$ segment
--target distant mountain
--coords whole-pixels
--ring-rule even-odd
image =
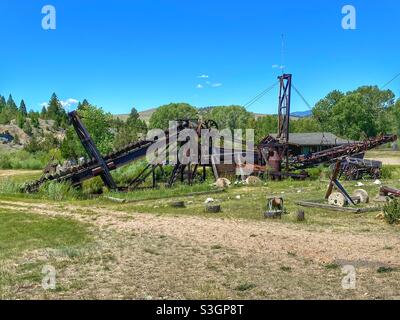
[[[150,122],[149,121],[151,117],[151,115],[158,109],[150,109],[145,111],[139,112],[139,114],[140,118],[146,122]],[[128,119],[129,115],[130,114],[120,114],[118,115],[114,115],[115,118],[118,118],[125,121],[126,120]]]
[[[310,117],[312,115],[312,111],[310,110],[306,111],[303,111],[291,113],[291,116],[295,117],[300,118]]]
[[[141,119],[147,122],[150,120],[151,116],[157,109],[150,109],[145,111],[139,112],[139,114]],[[293,117],[293,120],[300,118],[310,117],[312,115],[312,111],[310,110],[311,111],[307,111],[295,112],[290,115]],[[129,115],[127,114],[123,114],[119,115],[115,115],[114,117],[119,118],[123,120],[127,119]],[[267,115],[268,114],[262,114],[254,113],[254,115],[256,119]]]

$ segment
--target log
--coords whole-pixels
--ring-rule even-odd
[[[357,214],[363,213],[380,211],[383,208],[379,207],[358,208],[346,207],[339,207],[331,205],[320,203],[308,201],[300,201],[295,203],[298,205],[304,207],[315,208],[319,208],[334,211],[345,212],[349,212]]]

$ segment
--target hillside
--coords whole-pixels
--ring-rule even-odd
[[[4,141],[4,140],[0,142],[0,151],[6,151],[19,150],[26,146],[31,141],[33,136],[40,141],[45,135],[50,134],[59,140],[63,140],[65,136],[65,130],[60,128],[56,128],[55,121],[51,120],[47,120],[39,119],[39,124],[38,128],[32,127],[32,133],[33,134],[29,135],[17,125],[15,120],[12,120],[10,124],[4,125],[0,125],[0,135],[8,135],[12,137],[12,141]],[[31,119],[26,119],[29,121]]]
[[[140,119],[146,121],[144,122],[148,123],[152,115],[157,109],[158,108],[153,108],[140,112],[139,111]],[[292,119],[295,120],[298,118],[303,118],[311,116],[311,111],[303,111],[301,112],[296,112],[292,113]],[[129,117],[129,114],[121,114],[119,115],[114,115],[114,117],[120,119],[124,121]],[[268,115],[269,114],[254,113],[255,119],[260,118]]]

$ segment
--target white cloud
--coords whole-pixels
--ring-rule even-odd
[[[203,89],[204,86],[200,84],[199,84],[195,87],[198,89]]]
[[[209,75],[207,75],[203,74],[203,75],[197,77],[203,79],[208,79],[209,77]]]
[[[73,98],[68,98],[70,99],[62,100],[60,102],[61,104],[64,109],[68,109],[72,106],[78,104],[79,101],[78,100]]]
[[[214,88],[215,88],[223,86],[223,84],[221,83],[214,83],[210,85]]]
[[[73,106],[78,104],[79,102],[78,100],[73,98],[71,98],[64,100],[60,100],[60,103],[63,108],[67,110],[71,108]],[[42,107],[48,107],[48,102],[44,102],[39,105]]]

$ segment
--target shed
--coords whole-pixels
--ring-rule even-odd
[[[317,133],[290,133],[289,138],[290,150],[293,155],[307,154],[309,153],[318,152],[335,147],[356,142],[352,140],[348,140],[338,137],[332,133],[315,132]],[[276,138],[278,134],[271,134],[271,136]]]

